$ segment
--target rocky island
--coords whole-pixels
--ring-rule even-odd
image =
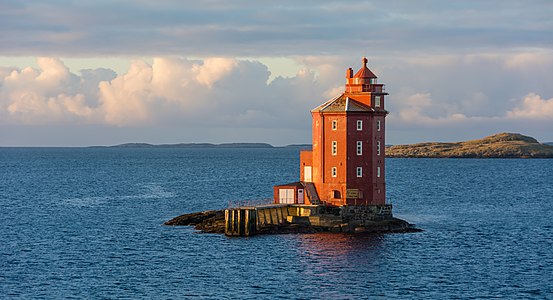
[[[422,230],[404,220],[393,217],[378,218],[359,224],[353,220],[349,220],[345,214],[343,208],[337,207],[312,207],[319,211],[314,216],[299,216],[293,211],[297,212],[299,207],[289,207],[282,206],[278,207],[256,207],[257,211],[261,220],[252,225],[256,234],[279,234],[302,233],[332,232],[357,233],[397,233],[420,232]],[[225,210],[209,210],[207,211],[184,214],[176,217],[164,223],[164,225],[175,226],[194,226],[195,229],[203,233],[211,233],[228,234],[229,229]],[[242,230],[246,230],[247,225],[242,225]]]
[[[436,142],[419,143],[408,145],[397,145],[386,147],[386,156],[394,158],[553,158],[553,146],[540,143],[535,139],[531,137],[516,133],[500,133],[480,139],[461,142],[442,143]]]

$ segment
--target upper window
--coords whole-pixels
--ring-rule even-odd
[[[337,169],[336,167],[332,167],[331,171],[332,173],[332,177],[337,177]]]
[[[377,120],[376,127],[377,127],[377,131],[381,131],[381,121],[379,120]]]
[[[380,141],[377,141],[377,155],[380,155],[381,153],[381,145]]]
[[[357,155],[362,155],[362,141],[357,141]]]
[[[336,130],[337,128],[337,120],[333,120],[332,123],[332,130]]]
[[[362,176],[363,171],[362,173],[362,167],[357,167],[356,171],[357,177],[362,177]]]
[[[381,168],[379,167],[377,167],[377,177],[381,177]]]
[[[381,96],[375,96],[375,107],[380,107],[381,105]]]
[[[337,153],[337,141],[332,141],[332,155],[336,155]]]
[[[361,131],[363,128],[363,121],[361,120],[357,120],[357,131]]]

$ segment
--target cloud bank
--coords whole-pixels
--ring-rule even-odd
[[[111,128],[179,128],[183,130],[223,128],[227,129],[254,128],[297,131],[296,136],[282,136],[268,138],[274,143],[286,143],[287,139],[309,142],[310,115],[309,110],[342,91],[344,66],[359,67],[358,63],[350,64],[336,57],[297,57],[298,64],[303,66],[295,76],[270,78],[270,68],[259,61],[214,57],[200,60],[170,57],[157,57],[150,61],[134,60],[126,73],[119,75],[108,69],[82,70],[74,74],[58,58],[37,58],[38,68],[4,68],[0,70],[0,126],[36,126],[49,125],[72,126],[96,125]],[[401,133],[422,132],[431,139],[436,136],[454,141],[464,134],[469,138],[499,131],[514,131],[537,135],[546,139],[553,139],[549,129],[553,124],[553,87],[534,82],[545,77],[553,62],[546,54],[532,55],[527,53],[508,56],[481,55],[442,57],[421,60],[417,57],[407,57],[389,63],[383,58],[373,69],[387,86],[390,95],[387,101],[389,135],[393,139],[406,139]],[[522,57],[525,63],[515,63]],[[450,135],[461,130],[462,134]],[[493,81],[487,77],[495,75]]]
[[[148,126],[176,124],[181,126],[210,127],[245,127],[249,126],[276,127],[298,126],[305,123],[297,114],[303,114],[320,100],[321,95],[315,91],[321,89],[320,80],[316,80],[314,72],[304,68],[292,78],[278,77],[268,83],[270,73],[267,67],[259,62],[226,58],[210,58],[203,60],[195,60],[172,58],[154,58],[152,64],[141,60],[132,61],[129,71],[119,76],[105,69],[81,70],[80,74],[71,73],[61,60],[54,58],[38,58],[38,69],[4,69],[0,75],[0,109],[1,123],[35,125],[56,123],[61,124],[100,124],[118,126]]]

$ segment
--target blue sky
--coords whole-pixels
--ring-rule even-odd
[[[517,132],[533,136],[544,142],[553,140],[553,85],[550,78],[553,67],[553,22],[550,16],[552,1],[392,1],[385,3],[374,1],[281,1],[274,3],[266,1],[21,1],[3,0],[0,6],[0,146],[76,146],[117,144],[127,142],[171,143],[184,142],[267,142],[277,145],[311,142],[310,109],[341,92],[347,67],[359,68],[362,56],[369,57],[369,66],[388,90],[387,142],[396,144],[424,141],[451,141],[477,138],[499,132]]]

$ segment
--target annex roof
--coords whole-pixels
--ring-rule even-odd
[[[302,182],[301,181],[297,181],[299,182],[296,182],[284,184],[275,185],[275,187],[290,187],[294,186],[295,187],[299,187],[303,188],[304,186]]]

